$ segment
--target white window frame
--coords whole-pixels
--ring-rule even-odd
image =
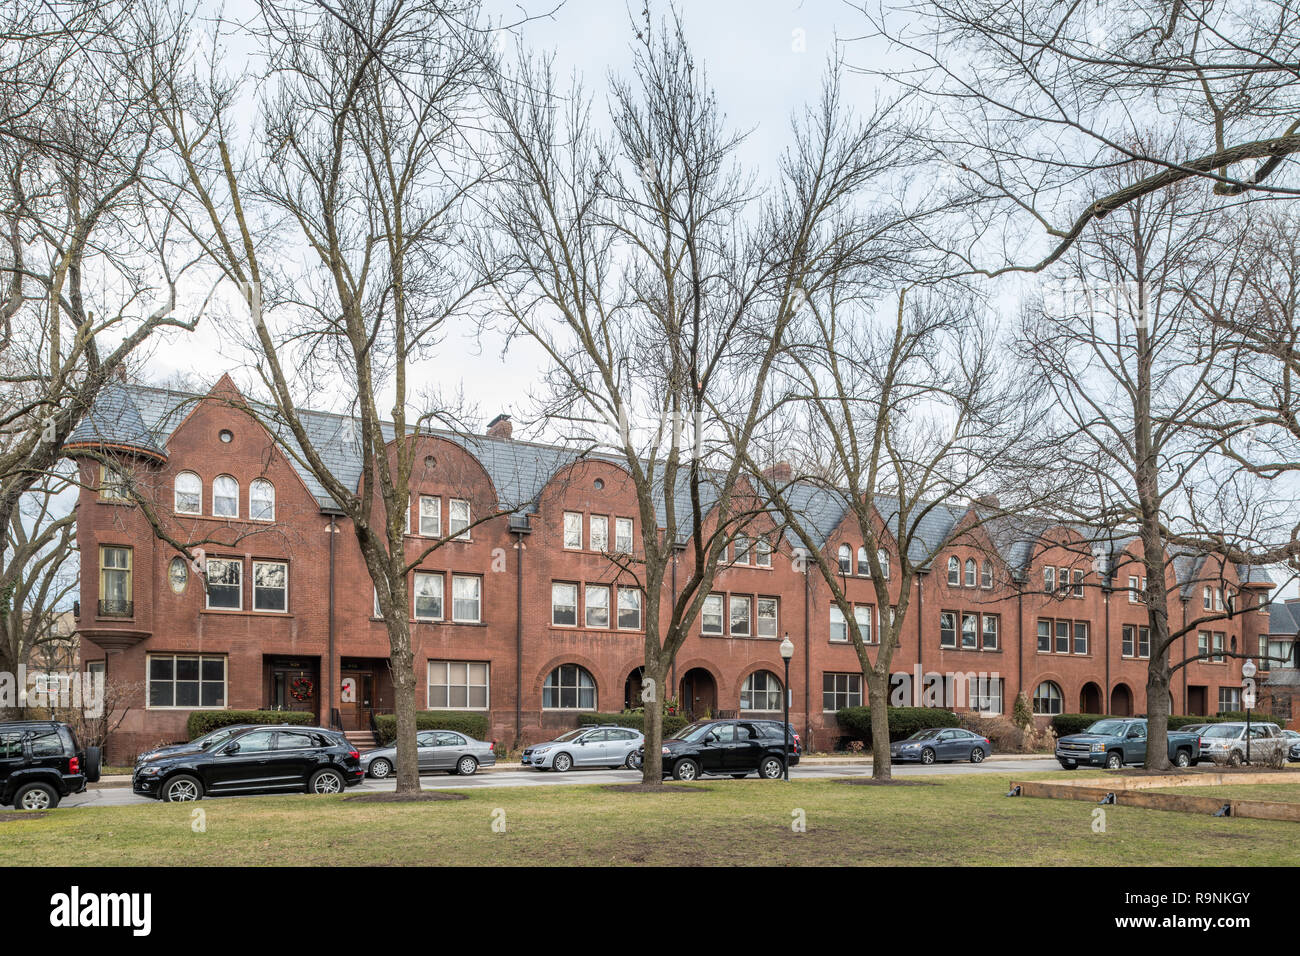
[[[484,661],[428,660],[426,671],[426,703],[429,709],[479,712],[491,710],[491,663]],[[481,707],[468,704],[462,707],[451,704],[451,688],[461,685],[451,683],[448,670],[455,665],[463,665],[466,669],[466,681],[465,685],[467,703],[473,688],[482,687],[485,695],[485,703]],[[439,705],[433,704],[433,690],[435,686],[447,687],[447,703]],[[470,668],[480,666],[484,668],[485,683],[480,685],[470,680]],[[433,680],[435,667],[441,667],[444,684]]]
[[[463,506],[465,514],[464,519],[464,529],[454,535],[454,540],[471,540],[472,512],[468,501],[464,499],[452,498],[449,500],[448,521],[448,533],[454,532],[457,521],[455,517],[455,512],[458,505]]]
[[[644,604],[641,589],[633,587],[619,587],[617,593],[617,630],[638,631],[642,629]],[[625,596],[635,599],[636,624],[632,626],[623,625],[624,601]],[[630,606],[627,610],[633,610]]]
[[[583,620],[585,628],[600,630],[611,630],[611,611],[612,589],[609,585],[588,583],[584,585],[583,602]],[[604,624],[597,622],[593,623],[592,616],[593,609],[598,612],[603,608],[599,599],[603,593]],[[594,594],[598,599],[595,604],[591,601]]]
[[[584,537],[583,532],[583,513],[566,511],[563,515],[562,536],[562,547],[566,550],[582,550]],[[574,525],[574,519],[576,519],[576,529]]]
[[[201,477],[193,471],[186,470],[177,474],[174,480],[174,494],[173,509],[174,513],[193,516],[202,516],[203,483]],[[182,493],[180,488],[181,480],[187,477],[193,478],[197,485],[197,506],[195,510],[184,510],[180,507],[179,498]]]
[[[700,624],[702,635],[721,636],[726,632],[725,607],[724,595],[719,592],[712,592],[706,596],[701,607]],[[710,615],[709,610],[710,604],[716,601],[717,607],[717,617],[718,623],[716,631],[709,629],[707,622]]]
[[[446,604],[446,581],[444,573],[431,571],[416,571],[413,576],[412,597],[412,618],[417,621],[441,621],[445,620]],[[420,586],[421,579],[431,579],[436,579],[436,587],[439,612],[436,616],[420,615],[419,610]]]
[[[622,554],[632,554],[634,547],[634,527],[633,518],[615,517],[615,552]]]
[[[847,544],[841,544],[837,551],[837,565],[840,573],[850,575],[853,573],[853,549]]]
[[[739,703],[739,712],[744,713],[774,713],[782,710],[782,695],[786,692],[779,676],[768,670],[758,670],[748,675],[742,684]],[[760,675],[764,675],[765,682],[775,682],[776,690],[767,687],[760,691],[756,690],[753,686],[755,679]],[[760,693],[764,695],[764,705],[771,705],[773,693],[776,698],[776,706],[754,707],[755,696]],[[747,697],[749,706],[746,706]]]
[[[286,614],[290,613],[289,593],[290,583],[290,570],[288,561],[273,559],[253,559],[252,564],[252,610],[261,613],[277,613]],[[284,567],[284,605],[283,609],[263,608],[257,607],[259,586],[257,582],[257,567],[266,565]],[[275,590],[262,587],[260,590]]]
[[[609,548],[609,520],[607,516],[593,514],[588,517],[588,527],[589,549],[594,552],[603,553],[607,552]],[[598,528],[602,529],[600,535],[596,532]]]
[[[205,597],[205,609],[221,611],[243,611],[243,558],[229,558],[217,556],[208,556],[205,561],[204,571]],[[238,607],[231,607],[213,606],[211,602],[211,592],[208,580],[208,567],[213,561],[217,561],[236,566],[239,570],[238,593]]]
[[[768,568],[772,567],[772,547],[765,537],[760,537],[756,540],[754,553],[755,559],[755,566]]]
[[[419,515],[419,536],[438,538],[442,536],[442,501],[441,496],[425,495],[420,495],[418,499]],[[432,503],[432,514],[426,514],[425,506],[427,502]],[[432,519],[432,530],[426,530],[426,518]]]
[[[754,634],[754,605],[752,597],[748,595],[729,595],[727,603],[728,617],[728,636],[735,638],[752,638]],[[736,616],[735,611],[738,606],[742,606],[746,609],[745,618],[748,630],[742,633],[736,631]]]
[[[482,623],[483,581],[482,577],[477,575],[453,574],[452,579],[452,619],[454,623]],[[458,599],[456,595],[456,583],[463,580],[475,582],[476,588],[476,595],[475,599],[476,609],[476,615],[472,618],[459,617],[456,613],[456,603]]]
[[[569,581],[552,581],[552,615],[551,626],[556,627],[576,628],[580,620],[579,587],[578,583]],[[556,604],[556,591],[561,588],[572,589],[572,599],[573,619],[572,623],[556,623],[556,607],[568,607],[568,604]]]
[[[758,596],[755,601],[753,622],[754,637],[775,639],[779,634],[780,626],[779,618],[780,610],[780,603],[779,598],[770,596]],[[771,633],[764,633],[762,625],[766,621],[770,621]],[[772,612],[770,616],[764,616],[763,609],[765,604],[770,605]]]
[[[733,541],[733,564],[740,565],[749,565],[750,561],[751,547],[749,538],[744,535],[737,535]]]
[[[240,484],[234,477],[227,474],[223,474],[216,477],[212,483],[212,504],[211,513],[214,517],[239,519]],[[234,496],[223,495],[222,498],[230,498],[234,503],[234,513],[228,514],[219,511],[217,505],[218,495],[217,491],[218,485],[224,479],[234,484]]]
[[[259,478],[250,482],[249,489],[249,505],[248,512],[250,520],[271,522],[275,521],[276,505],[276,490],[274,485],[269,479]],[[270,506],[270,514],[268,518],[255,514],[254,501],[254,492],[260,487],[270,488],[269,500]]]
[[[858,604],[854,606],[854,617],[864,644],[870,645],[877,642],[873,637],[873,618],[874,605]]]
[[[832,603],[829,608],[829,640],[833,643],[845,643],[849,642],[847,623],[842,611],[838,604]],[[837,637],[837,629],[843,636]]]

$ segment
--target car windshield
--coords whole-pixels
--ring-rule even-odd
[[[1238,725],[1226,724],[1212,725],[1201,732],[1201,736],[1212,738],[1232,738],[1238,736],[1242,728]]]
[[[918,731],[905,739],[910,740],[919,740],[928,739],[936,734],[938,732],[933,729],[927,729],[925,730]]]
[[[193,742],[206,750],[218,745],[229,739],[235,731],[227,728],[214,731],[203,737]]]
[[[574,730],[555,738],[556,742],[566,742],[574,740],[587,732],[587,728],[579,728],[581,729]]]
[[[668,738],[671,739],[693,742],[699,739],[711,729],[713,724],[706,722],[698,722],[682,728]]]
[[[1094,734],[1105,735],[1117,735],[1123,732],[1126,722],[1121,720],[1103,720],[1096,722],[1089,727],[1086,732]]]

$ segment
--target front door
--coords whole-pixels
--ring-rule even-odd
[[[341,674],[345,698],[341,703],[340,711],[346,730],[370,730],[374,705],[374,695],[375,679],[373,671],[342,669]]]

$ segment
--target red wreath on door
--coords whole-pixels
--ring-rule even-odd
[[[303,677],[298,677],[291,684],[291,695],[297,701],[302,702],[311,699],[314,691],[314,685],[312,681]]]

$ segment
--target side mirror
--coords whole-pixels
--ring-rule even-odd
[[[229,755],[239,752],[240,746],[238,742],[233,742],[224,749],[223,754]]]

